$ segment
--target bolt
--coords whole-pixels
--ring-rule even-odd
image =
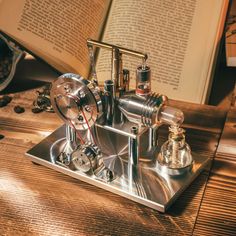
[[[106,171],[105,177],[106,175],[106,180],[109,182],[113,180],[114,176],[112,171],[108,169]]]
[[[79,115],[78,118],[78,119],[81,123],[84,119],[82,115]]]
[[[130,131],[131,131],[132,134],[137,134],[138,132],[138,127],[136,126],[132,126]]]

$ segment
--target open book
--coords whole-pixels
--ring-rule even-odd
[[[147,53],[149,57],[148,62],[152,70],[152,90],[166,95],[172,99],[182,100],[191,102],[202,103],[206,102],[212,79],[216,57],[225,19],[228,4],[228,0],[144,0],[140,1],[136,0],[57,0],[0,0],[0,30],[25,48],[44,60],[61,72],[74,72],[88,78],[90,68],[86,40],[90,38],[99,40],[131,49]],[[110,67],[110,54],[102,49],[97,58],[97,68],[98,80],[102,81],[111,78]],[[124,66],[131,70],[131,81],[135,82],[134,73],[138,62],[131,58],[125,58]]]

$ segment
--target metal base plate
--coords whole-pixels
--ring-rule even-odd
[[[182,175],[178,176],[170,176],[166,174],[160,173],[156,164],[155,160],[158,153],[152,153],[149,161],[145,160],[140,162],[137,168],[131,167],[129,166],[127,161],[128,157],[126,150],[128,146],[120,146],[121,143],[125,144],[126,140],[123,140],[123,136],[115,133],[108,133],[111,132],[98,127],[97,133],[103,138],[104,152],[102,148],[101,148],[105,163],[108,163],[109,167],[113,166],[114,171],[118,174],[112,182],[106,182],[93,175],[89,175],[78,171],[74,171],[56,163],[54,158],[62,145],[65,144],[65,126],[63,126],[28,151],[26,154],[31,160],[31,161],[45,166],[96,186],[117,194],[157,210],[164,213],[166,210],[182,192],[198,175],[208,163],[209,159],[193,154],[194,163],[191,168]],[[112,140],[113,147],[107,142]]]

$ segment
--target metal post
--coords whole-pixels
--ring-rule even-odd
[[[112,50],[112,78],[114,85],[114,91],[113,96],[114,100],[116,97],[116,92],[118,91],[119,87],[120,68],[120,62],[121,62],[119,49],[116,47],[115,46]]]
[[[71,142],[72,143],[76,142],[76,131],[68,125],[66,125],[66,138],[67,142]]]
[[[130,137],[129,138],[128,148],[129,152],[129,163],[132,165],[136,166],[138,165],[139,151],[139,147],[137,137],[136,138]],[[134,126],[131,129],[131,133],[136,135],[138,132],[138,127]]]
[[[148,133],[149,131],[149,138],[148,151],[150,151],[157,146],[157,134],[158,126],[156,125],[154,126],[149,128]]]

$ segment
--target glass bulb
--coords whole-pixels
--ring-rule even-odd
[[[183,168],[191,164],[192,161],[191,150],[188,144],[182,140],[183,141],[178,141],[170,140],[169,138],[169,140],[165,142],[162,146],[161,151],[161,156],[163,157],[162,162],[163,165],[167,165],[170,168],[178,169],[179,168]]]
[[[136,73],[136,94],[141,96],[145,96],[150,94],[151,90],[151,71],[149,66],[143,65],[138,67]]]
[[[173,126],[175,125],[179,126],[183,123],[184,119],[184,115],[182,111],[176,108],[169,106],[164,105],[164,106],[161,107],[161,110],[159,116],[159,121],[164,122],[162,123],[168,124]]]
[[[176,127],[171,127],[169,137],[167,141],[162,145],[160,153],[158,157],[158,164],[162,167],[166,167],[169,169],[182,169],[191,165],[193,160],[192,158],[190,146],[185,142],[184,130],[182,128]]]

